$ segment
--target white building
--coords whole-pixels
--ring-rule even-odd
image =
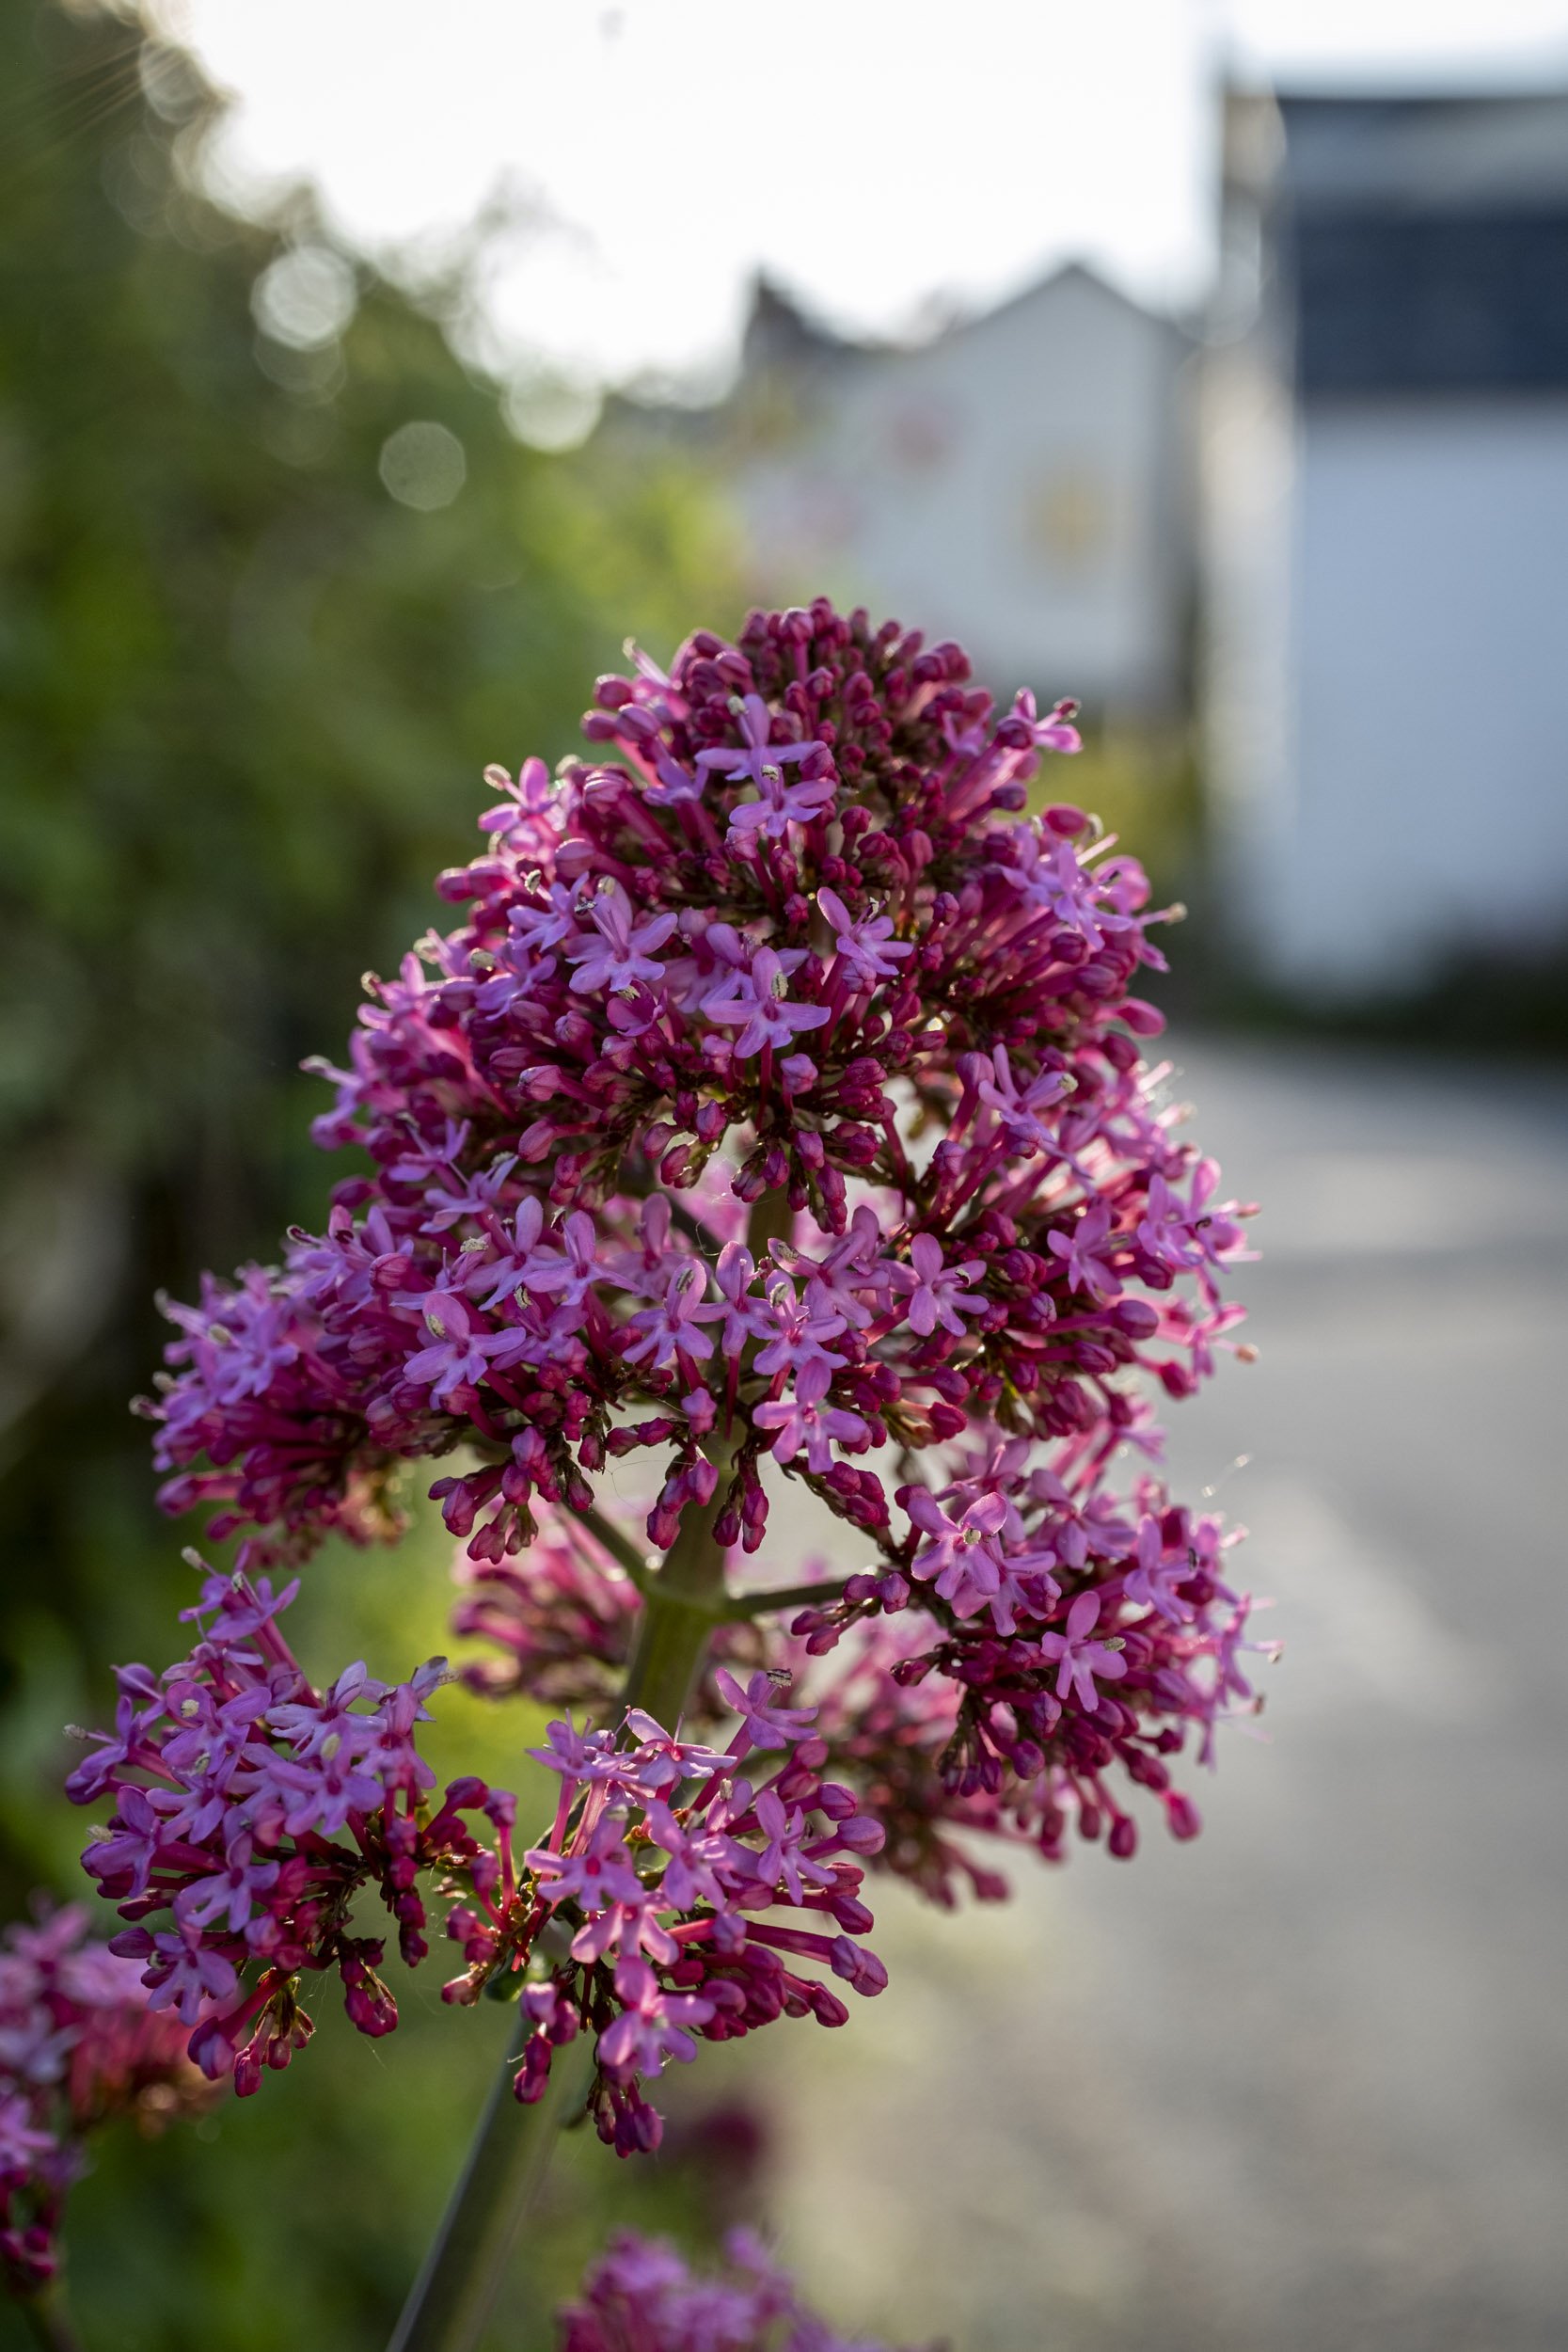
[[[1086,270],[1071,265],[1001,308],[911,348],[850,344],[808,322],[774,290],[759,287],[736,391],[721,409],[689,418],[679,430],[719,458],[742,516],[749,570],[758,592],[793,602],[825,590],[966,644],[988,684],[1078,695],[1095,715],[1164,717],[1184,704],[1193,566],[1180,379],[1193,347],[1177,326],[1140,309]]]
[[[1280,984],[1319,998],[1410,989],[1474,949],[1529,955],[1568,933],[1568,96],[1415,101],[1232,98],[1227,112],[1224,268],[1217,341],[1207,370],[1203,445],[1208,742],[1230,909],[1247,946]]]

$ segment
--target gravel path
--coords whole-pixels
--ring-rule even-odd
[[[1557,1347],[1568,1301],[1568,1083],[1319,1049],[1203,1044],[1179,1053],[1201,1136],[1237,1191],[1262,1199],[1261,1263],[1243,1278],[1262,1361],[1227,1369],[1203,1401],[1177,1409],[1172,1470],[1181,1492],[1221,1481],[1227,1510],[1251,1526],[1245,1580],[1278,1601],[1263,1627],[1289,1645],[1268,1678],[1270,1742],[1229,1738],[1196,1846],[1176,1849],[1155,1834],[1131,1868],[1085,1851],[1065,1872],[1025,1874],[1014,1905],[953,1921],[884,1898],[877,1938],[895,1984],[838,2036],[800,2028],[758,2038],[753,2061],[784,2110],[774,2210],[790,2252],[834,2314],[982,2352],[1545,2352],[1568,2344],[1568,1602],[1560,1502],[1568,1391]]]

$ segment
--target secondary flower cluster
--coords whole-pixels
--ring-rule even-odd
[[[995,1434],[955,1464],[945,1486],[900,1491],[911,1526],[893,1565],[849,1577],[840,1599],[800,1612],[791,1629],[809,1656],[830,1653],[850,1633],[854,1671],[875,1668],[893,1690],[940,1689],[914,1743],[935,1773],[903,1774],[905,1836],[890,1839],[890,1862],[945,1901],[959,1869],[987,1893],[965,1856],[942,1836],[944,1825],[990,1832],[1061,1860],[1069,1827],[1124,1859],[1136,1851],[1137,1823],[1119,1800],[1113,1771],[1157,1797],[1174,1836],[1196,1836],[1200,1820],[1190,1796],[1173,1787],[1168,1761],[1196,1729],[1198,1761],[1212,1762],[1216,1723],[1258,1706],[1241,1661],[1248,1650],[1273,1656],[1275,1645],[1247,1640],[1250,1597],[1239,1597],[1222,1579],[1223,1523],[1173,1504],[1152,1478],[1140,1480],[1125,1510],[1104,1494],[1094,1461],[1075,1463],[1069,1447],[1052,1468],[1030,1466],[1026,1443]],[[864,1752],[867,1708],[853,1702],[824,1713],[843,1716],[847,1753]],[[886,1620],[910,1615],[890,1643]],[[910,1711],[894,1702],[890,1712],[904,1729]],[[876,1808],[893,1830],[888,1799]]]
[[[1103,1459],[1088,1449],[1059,1449],[1053,1468],[1029,1467],[1027,1447],[991,1430],[973,1452],[956,1451],[947,1486],[907,1495],[911,1530],[884,1565],[834,1582],[819,1562],[799,1607],[721,1622],[690,1707],[693,1725],[710,1726],[725,1715],[723,1663],[786,1671],[811,1703],[831,1772],[848,1781],[887,1836],[874,1862],[949,1906],[963,1884],[985,1899],[1006,1895],[1006,1880],[971,1851],[976,1834],[1063,1859],[1069,1827],[1124,1859],[1135,1850],[1138,1827],[1109,1775],[1120,1774],[1157,1798],[1172,1834],[1186,1839],[1200,1826],[1191,1796],[1173,1788],[1169,1761],[1196,1732],[1198,1761],[1212,1762],[1216,1724],[1257,1708],[1243,1661],[1276,1646],[1247,1638],[1251,1602],[1224,1581],[1221,1557],[1238,1538],[1214,1517],[1189,1514],[1147,1476],[1121,1505],[1103,1487]],[[643,1609],[639,1588],[589,1529],[570,1515],[538,1505],[536,1540],[521,1557],[476,1563],[459,1549],[453,1630],[485,1645],[462,1670],[475,1690],[594,1708],[619,1685]],[[747,1610],[767,1599],[766,1585],[738,1599]],[[791,1622],[787,1634],[759,1620],[779,1613]]]
[[[66,1783],[75,1803],[113,1798],[113,1819],[85,1850],[84,1867],[132,1924],[110,1948],[143,1963],[150,2008],[175,2012],[188,2035],[189,2054],[211,2080],[230,2075],[242,2095],[257,2089],[263,2067],[281,2071],[314,2029],[299,1999],[300,1973],[337,1967],[350,2021],[372,2038],[396,2026],[397,2004],[376,1973],[385,1944],[352,1930],[350,1909],[361,1889],[373,1889],[396,1924],[403,1959],[413,1965],[427,1952],[420,1878],[433,1871],[462,1882],[483,1900],[505,1877],[515,1800],[473,1778],[451,1783],[436,1809],[426,1801],[435,1777],[414,1744],[426,1696],[447,1672],[439,1659],[391,1689],[352,1665],[323,1693],[310,1687],[276,1623],[293,1593],[210,1575],[192,1616],[204,1626],[190,1656],[157,1677],[139,1665],[119,1669],[117,1724]],[[479,1813],[495,1826],[499,1849],[483,1844],[462,1817]]]
[[[427,1951],[420,1878],[436,1872],[452,1903],[445,1926],[468,1963],[444,1997],[466,2006],[488,1987],[518,1995],[531,2026],[515,2087],[524,2102],[544,2091],[553,2050],[586,2030],[597,2036],[591,2104],[601,2136],[623,2154],[657,2146],[661,2124],[640,2090],[667,2061],[787,2013],[842,2025],[846,2005],[801,1963],[872,1995],[887,1982],[880,1963],[855,1939],[870,1928],[855,1856],[875,1852],[884,1835],[847,1788],[822,1780],[827,1748],[766,1672],[741,1684],[721,1668],[718,1697],[739,1720],[726,1751],[675,1739],[636,1709],[617,1733],[554,1723],[537,1759],[562,1777],[559,1804],[544,1841],[514,1861],[515,1798],[473,1779],[455,1781],[433,1808],[433,1773],[414,1745],[425,1696],[446,1672],[439,1661],[390,1690],[353,1665],[323,1694],[311,1690],[277,1628],[277,1613],[293,1596],[212,1577],[193,1615],[213,1620],[190,1657],[157,1679],[142,1667],[121,1669],[119,1721],[67,1785],[78,1803],[112,1795],[116,1811],[83,1863],[132,1925],[110,1951],[144,1963],[145,2008],[176,2015],[202,2074],[252,2092],[266,2067],[280,2071],[313,2030],[299,1995],[302,1974],[338,1968],[351,2022],[373,2038],[397,2026],[397,2005],[376,1973],[384,1945],[351,1930],[354,1898],[372,1888],[397,1924],[403,1960],[416,1965]],[[746,1756],[792,1749],[766,1778],[740,1776]],[[494,1826],[495,1844],[483,1844],[462,1817],[479,1813]]]
[[[695,2277],[670,2245],[622,2232],[584,2280],[581,2298],[560,2312],[560,2352],[887,2352],[865,2339],[845,2340],[800,2302],[793,2283],[750,2233],[738,2230],[726,2240],[724,2267],[712,2276]]]
[[[512,1921],[455,1912],[450,1929],[464,1939],[469,1973],[445,1988],[449,1999],[470,2001],[502,1970],[517,1968],[537,1940],[542,1955],[519,1997],[532,2025],[514,2088],[525,2103],[543,2095],[554,2051],[589,2027],[598,2034],[592,2108],[600,2136],[623,2155],[658,2146],[661,2120],[641,2096],[641,2081],[695,2055],[695,2039],[728,2040],[785,2014],[838,2026],[849,2014],[842,1999],[810,1969],[820,1969],[862,1995],[876,1995],[888,1981],[880,1962],[856,1939],[874,1924],[860,1896],[863,1872],[853,1858],[876,1852],[884,1836],[847,1787],[823,1780],[827,1745],[810,1730],[812,1712],[784,1707],[778,1680],[760,1671],[744,1686],[720,1668],[720,1695],[740,1723],[725,1752],[673,1738],[641,1710],[630,1709],[621,1736],[552,1723],[547,1746],[530,1752],[562,1779],[550,1837],[523,1857],[531,1878]],[[774,1751],[784,1758],[765,1778],[739,1772],[749,1755]]]
[[[0,1937],[0,2274],[14,2294],[28,2295],[46,2284],[56,2267],[55,2242],[65,2198],[85,2165],[84,2137],[113,2116],[129,2114],[149,2130],[201,2105],[206,2090],[185,2058],[183,2031],[155,2010],[134,1964],[87,1938],[86,1912],[74,1906],[44,1914],[31,1925],[12,1925]]]

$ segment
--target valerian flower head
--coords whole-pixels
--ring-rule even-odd
[[[248,1579],[339,1533],[361,1543],[397,1532],[388,1486],[404,1461],[443,1457],[433,1492],[459,1546],[457,1629],[485,1645],[462,1670],[470,1686],[594,1712],[551,1729],[546,1759],[562,1779],[555,1823],[516,1861],[501,1793],[462,1781],[436,1806],[414,1740],[420,1684],[306,1686],[258,1584],[236,1589],[187,1663],[162,1679],[127,1669],[118,1723],[76,1777],[84,1798],[113,1788],[119,1809],[88,1865],[131,1915],[153,1994],[192,2020],[203,2063],[250,2075],[293,2044],[298,1972],[338,1965],[356,2024],[381,2033],[395,2012],[343,1905],[374,1887],[418,1957],[423,1870],[459,1893],[449,1921],[469,1964],[451,1999],[522,1975],[532,2034],[518,2090],[535,2097],[562,2041],[597,2036],[596,2120],[623,2152],[657,2137],[639,2082],[695,2046],[784,2013],[840,2018],[825,1975],[875,1993],[857,1856],[944,1901],[1005,1891],[976,1839],[1062,1856],[1069,1831],[1130,1855],[1138,1789],[1184,1839],[1198,1819],[1174,1776],[1189,1745],[1209,1761],[1218,1720],[1257,1705],[1243,1665],[1249,1604],[1222,1574],[1228,1538],[1126,1461],[1162,1459],[1149,1394],[1190,1395],[1240,1318],[1219,1288],[1244,1228],[1141,1051],[1163,1025],[1136,985],[1164,965],[1144,874],[1081,809],[1037,791],[1041,757],[1077,749],[1070,705],[993,707],[958,649],[817,604],[750,617],[734,644],[699,630],[670,664],[600,679],[583,726],[591,756],[496,771],[481,855],[438,880],[457,921],[373,983],[318,1139],[361,1152],[321,1233],[291,1232],[279,1266],[206,1281],[176,1325],[151,1415],[169,1511],[203,1506]],[[655,1555],[681,1543],[725,1556],[727,1586],[686,1720],[663,1729],[616,1704]],[[792,1485],[841,1520],[856,1573],[758,1593],[755,1559]],[[646,1461],[639,1528],[594,1482]]]

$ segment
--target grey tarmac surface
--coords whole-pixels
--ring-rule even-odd
[[[875,1943],[895,1972],[891,1990],[831,2036],[804,2025],[757,2038],[753,2065],[781,2106],[782,2154],[772,2204],[786,2249],[837,2321],[982,2352],[1548,2352],[1568,2344],[1568,1594],[1562,1529],[1568,1391],[1560,1356],[1568,1295],[1568,1079],[1305,1045],[1175,1044],[1196,1136],[1224,1160],[1227,1191],[1261,1200],[1260,1261],[1239,1278],[1261,1361],[1227,1367],[1203,1397],[1173,1411],[1172,1483],[1187,1496],[1211,1484],[1252,1535],[1238,1560],[1245,1585],[1276,1600],[1259,1629],[1286,1641],[1285,1660],[1265,1673],[1267,1743],[1233,1727],[1201,1801],[1205,1835],[1180,1849],[1152,1821],[1132,1865],[1082,1850],[1064,1871],[1021,1870],[1013,1904],[946,1918],[882,1894]]]

